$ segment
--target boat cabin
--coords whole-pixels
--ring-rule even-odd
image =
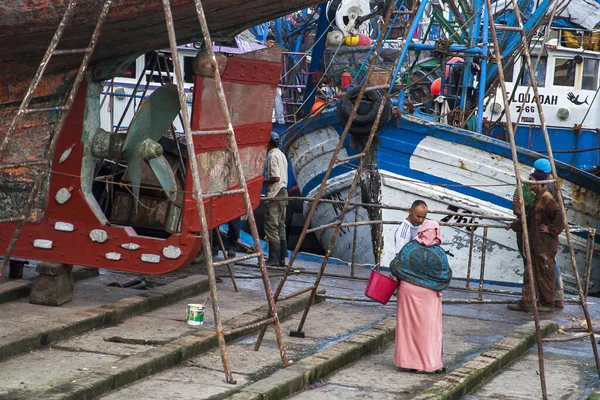
[[[141,55],[128,65],[117,77],[105,82],[101,95],[101,127],[108,131],[126,131],[130,122],[142,100],[163,84],[169,82],[178,83],[173,68],[173,60],[169,50],[160,50]],[[192,43],[179,47],[179,53],[180,63],[183,67],[184,85],[190,112],[191,112],[193,77],[193,60],[199,50]],[[177,133],[183,133],[180,119],[176,119],[174,123]],[[124,115],[127,104],[133,96],[132,104]],[[136,92],[135,87],[141,76],[142,78]],[[148,84],[147,92],[144,96],[145,85]],[[155,67],[153,70],[153,62],[155,62]]]
[[[553,28],[547,40],[541,35],[531,50],[535,73],[544,115],[556,156],[559,160],[585,170],[592,170],[600,164],[600,153],[596,129],[600,124],[600,99],[596,96],[600,85],[600,31],[579,31]],[[519,56],[511,67],[505,69],[505,78],[509,95],[512,122],[518,121],[516,144],[545,154],[546,146],[540,126],[540,119],[532,87],[528,89],[531,77],[523,58]],[[484,117],[491,123],[492,131],[486,133],[507,140],[506,129],[497,126],[496,122],[505,123],[506,119],[500,88],[486,108]]]
[[[552,126],[573,128],[575,124],[583,124],[583,128],[594,128],[599,126],[600,114],[592,112],[599,109],[600,100],[594,101],[599,85],[600,51],[588,50],[582,46],[573,47],[573,39],[565,40],[565,35],[570,38],[574,36],[567,31],[558,30],[556,37],[549,39],[544,47],[537,45],[532,50],[532,63],[536,63],[538,55],[542,53],[535,69],[535,78],[537,82],[547,124]],[[511,108],[513,119],[522,112],[519,124],[540,124],[539,118],[532,89],[527,90],[531,77],[522,58],[518,56],[513,66],[505,70],[505,77],[511,98]],[[486,110],[486,117],[492,120],[498,119],[503,108],[500,92],[498,92],[495,99]]]

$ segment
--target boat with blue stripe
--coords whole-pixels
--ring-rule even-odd
[[[361,185],[351,197],[353,201],[407,207],[416,199],[426,200],[430,210],[459,212],[464,216],[450,216],[431,213],[429,217],[440,221],[500,226],[498,219],[513,219],[512,200],[515,189],[515,175],[510,148],[503,133],[503,110],[493,85],[498,76],[495,64],[488,66],[481,56],[487,54],[487,14],[483,12],[473,35],[463,44],[449,44],[445,50],[463,53],[461,61],[443,59],[441,72],[420,69],[420,76],[440,77],[443,83],[436,103],[459,109],[455,117],[431,101],[418,103],[408,90],[396,90],[392,97],[398,112],[378,130],[372,162],[361,178]],[[557,98],[553,98],[554,83],[540,90],[544,113],[548,112],[552,146],[557,149],[556,165],[569,222],[574,226],[600,230],[600,177],[594,174],[599,164],[598,149],[594,150],[594,140],[600,140],[600,135],[591,129],[600,112],[588,111],[588,124],[581,129],[569,125],[584,118],[578,103],[598,104],[593,94],[580,93],[575,89],[599,91],[598,65],[593,60],[600,58],[600,52],[587,51],[582,62],[572,63],[574,76],[572,88],[566,87]],[[297,123],[279,126],[285,132],[284,147],[302,195],[314,197],[343,130],[346,120],[336,99],[340,96],[325,97],[325,106]],[[470,238],[473,233],[474,250],[472,264],[479,266],[482,253],[486,255],[485,280],[515,284],[522,282],[523,262],[518,252],[515,233],[499,228],[488,228],[486,252],[482,252],[484,228],[443,226],[444,243],[455,277],[466,278],[468,274]],[[514,32],[504,31],[502,54],[507,57],[505,67],[514,77],[511,116],[522,112],[517,131],[518,157],[521,176],[528,176],[536,159],[545,157],[545,143],[540,142],[539,119],[529,120],[533,111],[527,101],[527,94],[518,91],[529,84],[517,54],[520,39]],[[378,263],[385,268],[393,258],[395,225],[384,224],[381,232],[383,248],[375,248],[378,226],[357,227],[356,262],[366,264]],[[330,175],[323,198],[345,200],[358,165],[355,160],[337,164]],[[426,9],[422,4],[407,35],[413,39],[409,46],[400,45],[397,50],[405,57],[409,50],[430,54],[440,47],[427,41],[428,29],[421,19]],[[407,217],[405,212],[383,208],[379,214],[351,206],[344,218],[345,223],[370,220],[399,221]],[[548,35],[542,37],[551,47],[541,47],[550,78],[564,72],[565,68],[556,61],[577,50],[553,49]],[[562,269],[566,290],[575,291],[575,284],[564,233],[556,260]],[[349,261],[352,255],[353,229],[341,229],[331,256]],[[340,216],[341,206],[320,203],[311,223],[313,228],[333,222]],[[586,269],[587,231],[574,234],[574,248],[581,277]],[[528,32],[539,32],[541,18],[549,11],[551,2],[542,2],[537,8],[531,7],[525,27]],[[593,252],[590,293],[600,293],[600,238],[596,237]],[[365,134],[351,130],[339,159],[361,152]],[[300,106],[307,109],[319,85],[308,79],[304,102]],[[412,82],[404,80],[407,72],[398,68],[391,81],[412,89]],[[333,231],[333,227],[316,234],[326,248]],[[326,59],[337,54],[340,46],[330,45],[324,49]],[[311,68],[317,65],[317,43],[312,50]],[[414,93],[432,99],[427,88]],[[480,270],[474,267],[469,276],[477,279]],[[596,65],[595,78],[590,78],[590,65]],[[413,100],[416,109],[407,108],[405,100]],[[355,85],[361,84],[360,72],[354,76]],[[513,16],[502,21],[507,24],[516,23]],[[452,76],[456,70],[460,73],[453,83]],[[391,94],[396,85],[388,85]],[[305,216],[311,206],[305,204]],[[473,2],[483,8],[484,2]]]

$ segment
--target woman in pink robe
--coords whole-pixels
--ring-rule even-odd
[[[398,291],[397,312],[397,326],[395,342],[395,356],[394,363],[397,367],[420,373],[445,373],[442,357],[442,292],[415,285],[402,280]],[[438,222],[427,220],[422,224],[415,240],[427,247],[441,244],[441,232]]]

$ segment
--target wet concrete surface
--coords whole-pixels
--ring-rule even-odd
[[[300,399],[319,399],[348,398],[385,399],[410,398],[439,378],[435,375],[414,375],[396,371],[393,365],[393,345],[354,364],[357,368],[348,367],[346,373],[339,372],[323,383],[294,397]],[[533,321],[531,314],[509,310],[505,304],[444,304],[444,358],[450,368],[455,367],[478,354],[504,334],[509,327]],[[572,376],[563,380],[549,367],[547,380],[553,384],[548,383],[550,398],[571,399],[583,399],[600,385],[589,340],[567,343],[546,343],[545,363],[559,368],[562,363]],[[535,347],[522,360],[532,364],[522,367],[528,374],[506,372],[506,378],[497,382],[477,395],[477,399],[492,398],[505,399],[530,398],[541,398],[540,380],[537,374],[537,351]],[[325,277],[321,284],[329,295],[364,297],[365,281]],[[563,327],[580,326],[584,321],[581,305],[567,303],[564,309],[540,315],[541,319],[551,319]],[[329,300],[329,304],[350,304],[372,312],[382,312],[388,315],[395,315],[395,302],[384,306],[379,304]],[[285,287],[284,294],[298,290],[314,280],[314,276],[291,276]],[[600,299],[591,297],[588,302],[588,307],[594,326],[600,326]],[[444,299],[475,299],[479,293],[448,289],[444,293]],[[520,296],[484,292],[483,299],[517,301]],[[362,377],[370,367],[373,372],[374,386],[366,382],[362,388],[355,379],[368,380]],[[484,284],[486,289],[520,292],[520,288]],[[349,267],[332,265],[327,267],[327,273],[347,273]],[[313,271],[318,270],[319,264],[298,261],[297,266]],[[502,397],[502,386],[513,385],[514,397]],[[461,352],[455,350],[460,348],[457,338],[473,346]],[[368,278],[369,269],[357,267],[356,275]],[[463,324],[447,324],[448,319],[455,316]],[[452,281],[453,286],[465,286],[465,281]],[[395,383],[382,383],[387,375]],[[497,324],[504,328],[487,330]],[[575,294],[567,294],[567,298],[576,298]],[[470,287],[479,287],[475,282]],[[465,332],[461,327],[470,327]]]
[[[532,314],[508,310],[506,304],[443,304],[443,315],[448,315],[483,320],[508,322],[516,324],[533,321]],[[366,287],[367,281],[332,277],[324,277],[319,287],[326,289],[327,295],[348,296],[365,298],[364,291]],[[580,305],[567,303],[564,309],[558,309],[554,312],[547,314],[541,314],[541,318],[552,319],[560,325],[570,326],[573,322],[573,318],[579,321],[583,319],[583,313]],[[314,282],[315,275],[291,275],[286,282],[282,295],[288,294],[300,289],[307,287]],[[328,299],[328,302],[338,304],[352,304],[369,309],[376,309],[391,315],[395,314],[396,305],[394,296],[391,301],[385,306],[378,303],[352,302]],[[460,290],[448,289],[443,292],[443,300],[475,300],[479,293]],[[590,297],[588,304],[589,311],[595,324],[600,326],[600,298]],[[515,295],[489,293],[483,292],[483,300],[498,300],[517,301],[521,296]],[[248,290],[262,290],[262,282],[256,279],[248,280],[240,279],[237,284]],[[313,272],[317,272],[321,264],[299,260],[295,262],[294,267]],[[327,265],[326,273],[349,274],[349,267],[344,265]],[[511,291],[520,294],[519,287],[484,284],[483,289]],[[236,274],[248,276],[259,276],[258,270],[235,266]],[[355,275],[362,278],[368,278],[371,269],[364,267],[356,266]],[[281,274],[277,271],[270,271],[273,291],[279,282],[279,278],[274,278]],[[453,280],[452,286],[465,286],[465,280]],[[574,299],[578,296],[567,293],[566,297]],[[471,283],[471,288],[478,288],[478,283]],[[224,282],[229,282],[228,278],[224,277]]]
[[[237,385],[231,385],[225,382],[223,378],[223,372],[191,366],[190,367],[173,369],[156,375],[155,379],[144,381],[132,388],[119,391],[101,399],[120,400],[127,398],[135,399],[156,400],[172,399],[185,400],[194,400],[213,397],[219,397],[235,389],[236,386],[247,384],[248,380],[247,376],[237,373],[235,377]]]
[[[206,302],[207,294],[191,297],[176,303],[142,315],[130,318],[115,326],[89,332],[61,342],[54,345],[55,348],[68,349],[75,351],[84,351],[127,356],[145,351],[150,347],[167,343],[172,340],[208,327],[214,327],[214,316],[209,303],[205,316],[205,324],[200,328],[194,327],[187,324],[186,307],[188,303],[196,304]],[[257,293],[249,293],[242,298],[234,293],[232,289],[224,287],[220,289],[221,317],[223,321],[245,312],[258,308],[267,302]],[[148,344],[119,343],[116,341],[146,341]]]
[[[227,346],[232,368],[237,385],[227,385],[224,379],[223,367],[218,349],[192,359],[169,371],[148,378],[104,397],[105,400],[113,400],[137,396],[141,393],[147,393],[154,388],[161,388],[154,392],[147,399],[164,399],[165,393],[177,392],[180,399],[207,399],[217,394],[224,395],[236,391],[245,384],[257,381],[281,368],[281,360],[273,328],[269,328],[259,351],[253,351],[257,335],[249,336]],[[306,338],[295,338],[284,335],[288,358],[292,363],[333,345],[359,331],[366,329],[384,318],[385,314],[373,312],[350,305],[338,305],[323,303],[311,307],[311,316],[305,324]],[[298,312],[294,317],[282,324],[283,333],[296,329],[302,315]],[[194,376],[182,386],[179,379],[170,381],[169,376]]]
[[[58,343],[49,348],[12,358],[0,364],[0,376],[7,377],[7,385],[0,385],[0,398],[18,392],[24,394],[51,386],[53,381],[76,380],[97,368],[194,331],[186,324],[185,307],[187,303],[206,301],[206,295],[200,295],[124,321],[118,325],[86,333]],[[366,357],[295,397],[299,399],[366,398],[376,399],[409,398],[442,377],[437,375],[418,375],[398,372],[393,365],[393,344]],[[388,316],[395,315],[395,303],[383,304],[330,300],[311,309],[304,327],[305,339],[289,337],[286,333],[297,328],[301,313],[282,324],[290,359],[295,361],[328,347]],[[504,304],[445,304],[443,308],[444,318],[444,360],[451,369],[474,357],[516,325],[534,320],[531,315],[508,310]],[[137,276],[102,270],[101,276],[76,283],[74,301],[59,307],[32,306],[25,299],[0,305],[0,340],[34,326],[49,325],[77,310],[85,310],[137,294],[142,291],[106,286],[112,282],[124,283]],[[111,400],[129,397],[145,399],[187,398],[194,399],[221,396],[236,389],[225,382],[219,352],[213,352],[189,360],[180,366],[150,377],[104,397]],[[547,344],[546,356],[549,366],[548,380],[559,382],[560,387],[549,386],[561,399],[579,398],[599,385],[594,366],[589,342],[578,341],[566,344]],[[253,352],[254,336],[246,337],[228,346],[238,387],[265,377],[280,367],[280,360],[273,331],[269,329],[260,352]],[[223,320],[266,304],[263,282],[257,269],[234,266],[240,293],[235,293],[225,268],[218,268],[220,309]],[[534,349],[473,394],[474,398],[539,398],[538,392],[526,392],[525,388],[539,388],[539,376],[535,375],[537,353]],[[335,277],[324,277],[320,286],[330,295],[363,297],[367,280],[354,280]],[[582,320],[581,306],[567,305],[564,310],[544,315],[564,326],[580,325]],[[174,273],[147,278],[158,284],[165,284],[190,275],[203,273],[203,266],[193,265]],[[291,275],[284,288],[283,296],[314,283],[315,275]],[[446,290],[444,299],[474,299],[478,294],[457,290]],[[321,264],[298,260],[294,267],[316,272]],[[592,297],[589,307],[594,320],[600,319],[600,301]],[[149,341],[149,345],[107,342],[112,337]],[[327,272],[347,274],[350,267],[339,265],[328,265]],[[519,297],[496,294],[484,294],[484,299],[503,299],[514,300]],[[273,291],[279,283],[281,272],[270,270]],[[69,365],[45,375],[44,368],[64,363]],[[209,304],[204,327],[210,327],[213,322],[212,310]],[[356,275],[365,278],[370,274],[368,268],[356,267]],[[569,369],[570,379],[561,379],[561,372]],[[511,392],[501,391],[504,385],[511,385]],[[519,290],[493,286],[494,289]],[[44,375],[44,379],[36,379],[36,375]],[[459,281],[452,284],[465,285]]]
[[[350,366],[339,371],[303,392],[290,398],[299,400],[308,399],[314,400],[327,399],[408,399],[413,397],[421,391],[431,386],[437,381],[443,378],[443,374],[418,374],[400,371],[393,364],[395,349],[394,344],[390,344],[381,350],[358,361]],[[476,356],[482,351],[501,338],[515,326],[510,323],[485,321],[448,316],[444,316],[443,322],[444,332],[443,344],[445,365],[450,372],[460,365]]]
[[[50,388],[67,377],[71,377],[76,381],[80,376],[93,373],[96,368],[119,360],[122,357],[111,355],[85,352],[45,349],[10,359],[0,364],[0,376],[2,376],[2,384],[0,388],[0,398],[14,399],[36,398],[35,393],[41,389]]]
[[[598,376],[589,339],[563,343],[544,343],[544,368],[548,395],[549,399],[569,400],[584,399],[598,387]],[[480,399],[516,400],[521,399],[538,399],[542,398],[540,375],[540,369],[537,348],[534,347],[470,396],[464,398],[473,400]],[[562,335],[555,334],[551,337],[561,337]]]
[[[0,387],[0,399],[4,396],[21,396],[19,398],[35,398],[36,394],[53,387],[59,382],[75,382],[101,368],[110,368],[111,363],[159,346],[177,338],[214,326],[214,318],[211,312],[207,313],[205,324],[196,328],[187,324],[186,307],[188,303],[204,303],[208,295],[202,294],[140,316],[131,317],[118,325],[88,332],[54,344],[50,348],[38,350],[10,359],[0,364],[0,374],[3,378],[3,383]],[[224,285],[220,288],[222,316],[224,320],[259,307],[267,302],[257,293],[248,293],[239,296]],[[49,308],[69,313],[71,308]],[[46,371],[53,365],[58,366],[50,374]],[[148,343],[138,344],[126,343],[133,340],[137,343]]]
[[[113,303],[119,300],[147,292],[129,288],[106,286],[113,282],[120,282],[124,283],[135,277],[134,275],[122,274],[113,272],[103,271],[99,276],[81,281],[76,283],[72,300],[58,307],[54,307],[30,304],[27,297],[14,301],[0,304],[0,343],[10,340],[12,335],[20,332],[37,330],[41,327],[50,327],[59,326],[62,318],[67,318],[75,312],[94,309],[108,303]],[[169,279],[165,283],[175,280]]]

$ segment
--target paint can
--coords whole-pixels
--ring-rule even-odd
[[[201,304],[187,304],[187,324],[194,326],[202,325],[204,321],[205,307]]]

